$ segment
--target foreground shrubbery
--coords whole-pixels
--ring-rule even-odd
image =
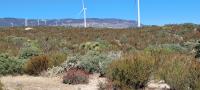
[[[191,58],[186,57],[188,56],[180,55],[168,55],[161,66],[158,68],[160,68],[159,73],[160,78],[164,80],[165,80],[166,83],[169,84],[172,90],[188,90],[188,86],[189,88],[187,81],[188,83],[188,76],[190,75],[189,71],[190,67]]]
[[[53,52],[55,53],[51,53],[49,56],[51,59],[52,64],[54,67],[59,66],[67,60],[67,55],[63,53],[59,52]]]
[[[20,51],[19,55],[20,53],[19,58],[22,59],[28,59],[32,57],[33,56],[37,56],[41,54],[41,50],[37,47],[39,47],[36,42],[37,41],[32,41],[24,43],[23,48],[20,49]]]
[[[188,55],[182,54],[174,54],[170,53],[172,54],[163,55],[160,59],[161,59],[160,64],[156,70],[157,74],[159,74],[159,78],[163,80],[165,80],[166,83],[169,84],[172,90],[189,90],[187,89],[195,90],[199,90],[200,80],[200,63],[193,57]]]
[[[200,56],[200,42],[199,40],[199,44],[195,47],[197,51],[196,52],[196,56],[194,57],[199,58]]]
[[[145,51],[149,51],[158,52],[160,51],[168,53],[172,53],[177,52],[182,53],[187,52],[187,48],[184,47],[179,44],[163,44],[159,45],[151,45],[146,48],[145,47]]]
[[[106,74],[108,78],[112,81],[113,87],[118,89],[125,90],[134,89],[138,90],[139,89],[144,88],[149,80],[163,80],[170,86],[172,90],[187,90],[189,89],[194,90],[198,90],[200,89],[199,84],[200,86],[200,62],[199,62],[192,56],[185,54],[174,53],[170,53],[163,51],[156,51],[141,53],[141,52],[130,55],[120,60],[113,61],[109,66]]]
[[[70,68],[80,68],[90,73],[101,73],[99,74],[104,75],[108,65],[116,58],[118,58],[120,57],[116,55],[116,57],[114,53],[105,53],[97,51],[89,51],[84,55],[78,55],[72,58],[68,58],[70,59],[66,62],[68,63],[63,63],[63,65],[62,66],[69,69]],[[111,54],[113,55],[110,55]]]
[[[42,72],[47,70],[51,65],[51,63],[50,59],[46,56],[34,56],[36,57],[32,57],[25,65],[24,68],[25,72],[31,75],[38,75]]]
[[[23,65],[25,61],[21,59],[16,59],[15,57],[11,57],[6,54],[0,54],[0,75],[16,74],[22,74],[23,72]]]
[[[80,69],[74,68],[72,68],[66,72],[63,77],[63,83],[68,84],[87,84],[89,81],[89,73],[88,73],[85,71]]]
[[[154,60],[149,54],[141,53],[137,53],[139,54],[131,55],[130,55],[120,60],[114,61],[113,61],[111,65],[109,65],[107,72],[107,77],[111,80],[112,80],[114,87],[122,90],[135,89],[139,89],[144,88],[149,80],[152,73],[153,72]]]
[[[189,73],[190,74],[188,78],[189,85],[192,90],[200,90],[200,63],[195,61],[196,62],[192,62],[192,64],[190,68]]]

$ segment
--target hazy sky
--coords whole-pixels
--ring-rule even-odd
[[[48,19],[59,18],[82,18],[82,15],[78,15],[82,7],[82,4],[81,0],[0,0],[0,17],[7,17],[28,18],[44,18]],[[143,24],[160,25],[164,24],[179,23],[189,22],[196,23],[200,24],[200,0],[141,0],[141,19]],[[85,0],[85,1],[87,8],[87,14],[88,18],[113,18],[128,19],[135,20],[137,15],[136,2],[133,0]]]

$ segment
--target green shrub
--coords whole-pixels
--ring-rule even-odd
[[[154,59],[149,54],[145,53],[135,53],[137,54],[127,56],[124,58],[120,60],[114,61],[112,63],[107,69],[107,71],[106,76],[111,80],[112,80],[114,87],[118,88],[122,90],[126,90],[139,89],[144,88],[149,80],[150,77],[153,71],[154,63]]]
[[[39,75],[41,72],[46,71],[50,66],[51,68],[51,63],[49,62],[51,62],[49,58],[46,56],[34,56],[36,57],[32,57],[25,65],[24,68],[25,72],[31,75]]]
[[[20,54],[19,58],[22,59],[27,59],[33,56],[37,56],[41,54],[41,51],[38,47],[40,46],[37,46],[36,42],[28,42],[24,44],[23,48],[20,49]]]
[[[189,74],[188,80],[189,84],[189,86],[191,89],[192,90],[200,90],[200,63],[197,61],[193,61],[195,62],[192,62],[190,69],[188,74]]]
[[[11,43],[16,46],[20,46],[19,47],[23,46],[24,43],[27,42],[28,39],[24,37],[19,37],[13,36],[10,36],[6,37],[7,42]]]
[[[64,73],[66,71],[64,70],[69,70],[69,69],[77,67],[78,63],[80,59],[80,57],[81,56],[78,55],[70,57],[59,66],[56,66],[48,69],[46,73],[45,71],[43,74],[45,76],[50,76],[51,77],[59,75]]]
[[[14,58],[16,57],[11,57],[6,54],[0,54],[0,75],[15,74],[22,74],[23,72],[23,65],[25,61],[26,60],[18,59]]]
[[[99,42],[89,42],[83,43],[80,45],[80,49],[91,50],[100,50],[106,48],[108,48],[108,44],[105,42],[98,40],[97,41]]]
[[[172,54],[174,55],[170,55],[166,56],[168,57],[159,68],[159,71],[158,69],[160,77],[163,81],[164,79],[166,83],[169,84],[172,90],[188,90],[189,86],[188,79],[190,73],[189,72],[191,63],[190,65],[190,63],[192,58],[182,55],[176,54]]]
[[[80,57],[80,61],[78,66],[83,69],[91,73],[97,72],[95,73],[101,73],[103,75],[105,72],[105,70],[109,63],[110,64],[112,62],[112,58],[108,57],[108,55],[104,53],[102,53],[95,51],[90,51],[84,55]]]
[[[68,84],[87,84],[89,81],[89,74],[86,72],[82,70],[74,68],[71,68],[73,69],[68,70],[63,77],[63,83]]]
[[[52,66],[58,66],[62,64],[63,62],[67,60],[67,55],[63,53],[57,52],[55,52],[50,55],[52,64],[54,65]]]
[[[156,52],[161,50],[165,52],[171,53],[176,52],[185,52],[188,50],[186,48],[181,46],[182,45],[176,44],[162,44],[160,45],[151,45],[146,48],[145,47],[145,51],[155,51],[153,52],[157,51]]]
[[[199,58],[200,56],[200,40],[199,43],[195,48],[197,51],[196,52],[196,56],[194,57]]]

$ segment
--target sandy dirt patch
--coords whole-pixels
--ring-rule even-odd
[[[36,77],[24,75],[22,76],[9,76],[1,77],[0,79],[1,81],[4,85],[6,89],[7,90],[97,90],[98,88],[98,86],[97,86],[100,81],[103,82],[107,81],[106,80],[105,78],[100,78],[99,79],[98,74],[93,74],[95,75],[90,75],[89,84],[77,85],[71,85],[63,84],[62,82],[62,78],[60,77]]]

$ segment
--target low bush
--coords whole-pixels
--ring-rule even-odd
[[[19,37],[13,36],[9,36],[7,37],[6,38],[7,42],[11,43],[16,46],[20,47],[23,46],[24,43],[27,42],[28,38],[24,37]]]
[[[50,56],[52,64],[52,65],[56,67],[56,66],[60,66],[63,62],[67,60],[67,55],[63,53],[57,52],[56,53],[52,53]]]
[[[196,56],[194,57],[199,58],[200,56],[200,40],[199,43],[195,48],[196,50]]]
[[[74,68],[78,68],[76,67],[83,69],[88,72],[91,73],[100,73],[102,77],[104,74],[105,76],[105,72],[107,68],[107,67],[112,61],[117,59],[121,57],[121,52],[113,52],[105,53],[97,51],[89,51],[84,55],[78,55],[71,57],[68,58],[67,62],[64,62],[61,66],[66,69]]]
[[[66,70],[68,70],[72,68],[78,67],[78,63],[80,59],[80,56],[78,55],[74,56],[72,56],[70,57],[59,66],[56,66],[48,69],[46,72],[42,73],[44,76],[50,76],[51,77],[63,74]]]
[[[23,48],[21,48],[19,54],[20,52],[20,54],[19,58],[22,59],[27,59],[33,56],[37,56],[41,54],[41,50],[37,47],[40,47],[35,43],[37,42],[27,42],[26,44],[25,42]]]
[[[154,63],[154,58],[150,55],[146,53],[136,53],[138,54],[130,55],[126,56],[126,57],[119,60],[115,61],[112,62],[107,69],[106,77],[107,76],[111,81],[112,79],[113,85],[114,87],[119,89],[122,90],[126,90],[139,89],[144,88],[149,80],[150,77],[153,71]]]
[[[31,75],[39,75],[42,71],[46,71],[50,66],[51,68],[51,63],[49,62],[51,62],[49,58],[46,56],[34,56],[36,57],[32,57],[25,65],[24,68],[25,72]]]
[[[90,73],[95,73],[93,72],[100,73],[102,74],[100,75],[104,75],[105,73],[105,71],[107,67],[112,61],[113,60],[110,56],[109,58],[108,55],[104,53],[102,53],[95,51],[89,51],[89,52],[82,56],[81,55],[80,61],[78,66],[83,69]]]
[[[80,49],[89,50],[101,50],[109,47],[109,44],[105,42],[102,40],[98,40],[95,42],[89,42],[83,43],[80,45]]]
[[[187,90],[188,88],[187,77],[188,79],[189,73],[188,71],[190,67],[190,63],[189,63],[191,58],[188,58],[182,55],[173,55],[169,56],[171,55],[167,56],[171,58],[168,58],[168,60],[165,60],[163,65],[160,68],[159,72],[161,79],[165,80],[165,82],[169,84],[172,90]]]
[[[73,68],[69,70],[64,74],[63,79],[63,83],[68,84],[87,84],[89,81],[89,74],[85,71],[75,68]]]
[[[156,52],[162,50],[164,52],[172,53],[177,52],[181,52],[179,53],[185,52],[188,50],[186,48],[181,46],[182,45],[176,44],[162,44],[160,45],[151,45],[146,48],[145,47],[145,51],[152,51]]]
[[[192,63],[188,74],[189,74],[188,80],[189,84],[189,86],[191,89],[192,90],[200,90],[200,63],[196,61],[193,61]]]
[[[0,75],[4,75],[13,74],[11,75],[16,74],[22,74],[23,72],[23,65],[25,61],[25,60],[14,58],[16,57],[11,57],[6,54],[0,54]]]

